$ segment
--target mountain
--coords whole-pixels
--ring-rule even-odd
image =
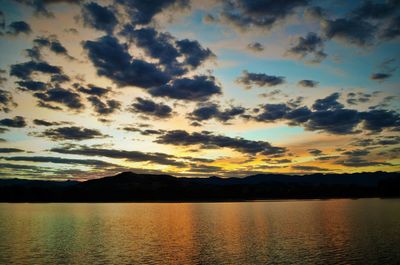
[[[136,174],[132,172],[124,172],[113,176],[88,180],[83,182],[73,181],[47,181],[16,179],[0,179],[0,201],[7,202],[87,202],[146,201],[219,201],[242,200],[271,199],[318,198],[347,198],[370,197],[400,197],[400,173],[375,172],[371,173],[337,174],[316,174],[300,176],[294,175],[268,174],[259,174],[241,178],[222,178],[218,177],[200,178],[179,178],[168,175]]]

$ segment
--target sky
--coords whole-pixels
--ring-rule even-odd
[[[399,103],[400,65],[400,1],[227,0],[130,0],[89,1],[67,0],[0,0],[0,178],[27,178],[32,179],[81,180],[110,175],[123,171],[142,173],[162,173],[188,177],[204,177],[208,176],[237,177],[260,173],[310,174],[315,173],[343,173],[385,171],[392,172],[400,170],[400,107]]]

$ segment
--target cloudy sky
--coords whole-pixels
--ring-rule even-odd
[[[179,176],[242,176],[262,172],[309,174],[372,171],[399,171],[400,155],[399,73],[400,59],[400,1],[319,1],[297,0],[284,1],[260,0],[156,0],[152,1],[134,0],[85,1],[71,0],[0,0],[0,177],[17,177],[40,179],[84,179],[103,176],[126,170],[155,173],[162,172]]]

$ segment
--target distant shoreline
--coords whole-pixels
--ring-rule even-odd
[[[340,197],[318,198],[280,198],[274,199],[236,200],[204,200],[196,201],[182,200],[168,201],[164,200],[150,201],[92,201],[0,201],[0,204],[81,204],[112,203],[158,203],[162,204],[175,203],[228,203],[265,202],[280,202],[303,201],[318,201],[341,200],[353,200],[370,199],[393,200],[400,199],[400,195],[396,197]]]
[[[95,179],[82,182],[70,181],[61,182],[51,181],[42,181],[18,179],[0,179],[0,202],[41,203],[141,203],[211,203],[298,200],[360,199],[365,198],[400,198],[400,173],[375,172],[371,173],[337,174],[316,174],[304,176],[281,175],[275,174],[262,174],[254,175],[243,178],[220,178],[216,177],[202,178],[179,178],[168,175],[137,174],[130,172],[124,172],[114,176]]]

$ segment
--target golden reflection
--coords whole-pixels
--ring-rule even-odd
[[[398,219],[400,210],[398,200],[364,199],[366,200],[288,201],[274,201],[231,203],[112,203],[80,204],[0,204],[0,264],[197,264],[324,264],[327,260],[333,264],[347,264],[384,261],[391,263],[397,252],[392,247],[397,240],[393,233],[400,231]],[[375,245],[386,250],[383,254],[371,251]]]

